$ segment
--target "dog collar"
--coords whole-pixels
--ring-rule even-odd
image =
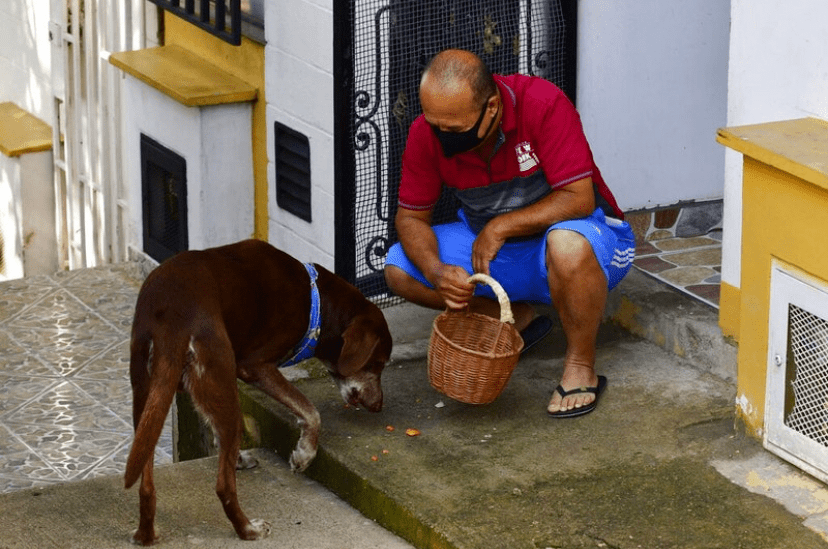
[[[314,266],[308,262],[304,266],[310,276],[311,292],[311,308],[308,328],[303,339],[294,349],[293,357],[279,365],[281,368],[291,366],[312,357],[314,354],[320,332],[321,322],[321,312],[319,291],[316,282],[318,274]]]

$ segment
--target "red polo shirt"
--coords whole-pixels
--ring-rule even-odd
[[[399,207],[415,210],[429,210],[437,203],[443,184],[455,190],[468,217],[477,219],[475,230],[479,230],[489,217],[528,205],[554,190],[586,177],[592,177],[597,205],[608,215],[623,220],[623,215],[596,165],[582,128],[579,115],[570,101],[558,87],[544,79],[516,74],[508,76],[494,75],[504,104],[499,145],[488,163],[473,152],[461,153],[445,159],[438,139],[422,114],[412,123],[402,161],[402,175],[399,193]]]

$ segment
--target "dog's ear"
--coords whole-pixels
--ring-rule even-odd
[[[371,323],[367,317],[361,315],[354,318],[342,334],[343,345],[338,362],[338,373],[345,377],[351,376],[362,368],[372,356],[379,342],[379,338]]]

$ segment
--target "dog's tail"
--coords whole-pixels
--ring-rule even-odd
[[[133,345],[131,360],[131,372],[133,387],[133,398],[144,398],[144,407],[139,420],[136,417],[135,436],[127,462],[125,473],[125,488],[130,489],[138,479],[148,460],[153,459],[155,448],[184,370],[186,358],[186,347],[169,349],[155,348],[151,350],[150,343],[146,341],[144,345]],[[141,397],[135,392],[145,390],[146,394]]]

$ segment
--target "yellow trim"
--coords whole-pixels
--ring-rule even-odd
[[[202,58],[179,46],[170,45],[150,49],[115,53],[110,56],[110,63],[188,107],[213,105],[252,101],[257,98],[257,89],[241,79],[207,62]]]
[[[52,150],[52,133],[51,126],[11,102],[0,103],[0,152],[10,157],[16,157],[24,154]]]
[[[265,95],[264,46],[243,36],[241,46],[233,46],[221,40],[175,16],[165,12],[165,44],[176,45],[197,53],[200,57],[224,71],[241,79],[257,89],[258,100],[252,104],[252,141],[254,184],[254,228],[253,237],[262,240],[268,240],[268,195],[267,172],[268,165],[267,148],[267,124]]]
[[[719,314],[719,325],[724,336],[734,338],[737,342],[739,338],[739,321],[741,298],[741,294],[740,289],[725,282],[720,282],[720,289]]]
[[[718,142],[759,161],[791,174],[815,185],[828,189],[828,160],[826,153],[828,122],[813,118],[805,118],[778,122],[719,129],[717,137]]]
[[[782,262],[800,272],[805,272],[821,280],[828,280],[828,256],[822,236],[822,227],[828,226],[828,123],[811,118],[748,126],[720,129],[717,138],[719,142],[744,154],[742,205],[741,279],[739,289],[722,284],[720,322],[723,329],[735,332],[739,340],[737,387],[738,414],[748,433],[760,437],[764,429],[768,351],[771,269],[775,261]],[[739,312],[738,319],[732,314],[737,308]]]

